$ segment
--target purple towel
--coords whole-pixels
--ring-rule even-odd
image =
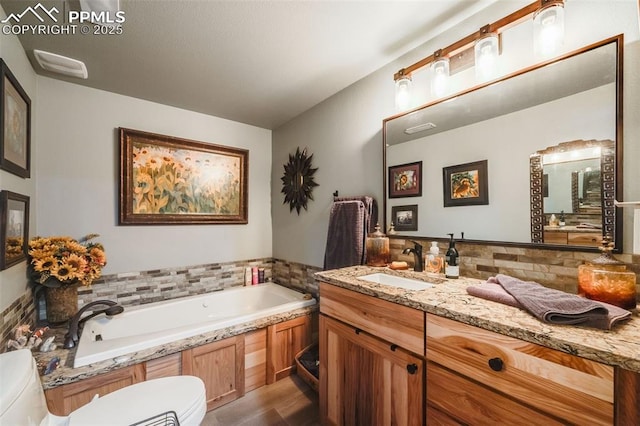
[[[335,269],[350,266],[363,264],[365,257],[365,216],[366,210],[363,201],[340,201],[333,203],[331,208],[325,253],[324,266],[324,270]]]
[[[631,317],[631,312],[615,306],[601,302],[597,302],[557,290],[551,289],[534,282],[525,282],[510,276],[500,274],[495,277],[491,277],[485,284],[467,287],[467,292],[472,295],[512,306],[523,308],[541,320],[548,323],[566,325],[578,325],[608,330],[612,328],[616,323]]]

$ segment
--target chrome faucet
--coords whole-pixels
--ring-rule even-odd
[[[69,321],[69,330],[65,336],[65,340],[63,346],[66,349],[71,349],[77,344],[83,325],[87,320],[103,313],[109,317],[122,313],[125,309],[114,301],[106,300],[98,300],[89,303],[81,308]],[[91,313],[83,317],[84,313],[98,305],[103,305],[107,306],[100,309],[93,309]]]
[[[414,248],[408,248],[404,249],[402,253],[405,254],[414,253],[414,271],[419,272],[423,272],[424,267],[423,266],[422,245],[419,243],[414,241],[410,241],[414,243]]]

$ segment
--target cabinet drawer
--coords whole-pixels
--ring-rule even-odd
[[[558,232],[554,231],[552,232],[544,232],[544,243],[551,244],[559,244],[566,245],[568,241],[567,237],[568,239],[567,232]]]
[[[590,233],[581,232],[573,233],[569,232],[568,235],[568,245],[593,246],[597,246],[601,243],[602,239],[602,232]]]
[[[366,295],[324,283],[320,283],[320,311],[325,314],[361,329],[419,355],[425,355],[425,312]]]
[[[485,386],[501,392],[510,398],[570,423],[587,424],[613,424],[613,368],[608,366],[551,349],[433,315],[427,313],[427,359],[450,369]]]

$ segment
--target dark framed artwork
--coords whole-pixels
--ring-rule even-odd
[[[484,160],[475,162],[462,164],[443,168],[443,185],[444,207],[476,205],[485,205],[489,204],[488,189],[487,160]]]
[[[24,178],[30,178],[31,120],[31,103],[30,99],[4,61],[0,58],[0,71],[1,75],[0,90],[2,101],[2,114],[0,114],[0,149],[1,153],[0,168]]]
[[[9,191],[3,190],[0,193],[0,209],[1,213],[0,228],[0,271],[26,260],[27,247],[28,243],[29,213],[29,197]]]
[[[248,224],[248,150],[217,145],[130,129],[120,128],[119,225],[227,224]]]
[[[403,206],[392,206],[391,215],[393,224],[396,231],[418,231],[418,205],[405,205]]]
[[[422,194],[422,161],[410,163],[388,167],[388,178],[389,198],[395,198],[421,196]]]

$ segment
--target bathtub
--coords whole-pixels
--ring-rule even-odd
[[[205,333],[261,319],[293,310],[314,305],[317,301],[298,292],[273,283],[268,283],[251,286],[231,288],[211,293],[139,306],[127,307],[123,313],[110,318],[103,315],[88,320],[84,326],[73,363],[74,368],[110,359],[124,358],[128,354]]]

